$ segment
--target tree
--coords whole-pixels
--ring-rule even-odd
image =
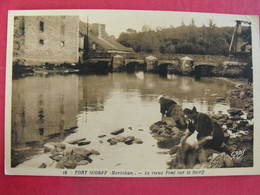
[[[124,45],[128,47],[132,47],[135,52],[145,52],[150,53],[157,52],[166,53],[173,54],[171,53],[190,54],[197,54],[224,55],[228,55],[228,49],[231,39],[233,31],[233,27],[217,27],[211,19],[209,21],[209,26],[196,27],[194,19],[191,19],[190,25],[185,26],[183,21],[182,26],[176,27],[162,28],[156,27],[156,31],[152,30],[152,28],[148,25],[144,25],[141,32],[137,32],[132,29],[127,30],[125,33],[121,33],[117,41]]]
[[[136,30],[129,28],[125,31],[130,34],[132,33],[136,33]]]
[[[195,27],[195,22],[193,18],[191,20],[190,26]]]
[[[143,25],[142,30],[142,32],[145,32],[152,31],[152,27],[148,25]]]

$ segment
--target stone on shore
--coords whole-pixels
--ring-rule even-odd
[[[54,145],[50,143],[45,143],[47,144],[44,144],[43,148],[44,146],[44,153],[50,152],[52,149],[55,149],[55,146]]]
[[[66,147],[66,145],[62,143],[55,143],[54,147],[55,145],[55,148],[60,148],[64,150]]]
[[[89,164],[89,161],[88,160],[85,160],[81,161],[77,164],[80,165],[85,165]]]
[[[99,135],[98,138],[102,138],[107,136],[105,134],[103,135]]]
[[[64,167],[63,163],[58,162],[55,167],[55,168],[60,169],[64,169]]]
[[[226,121],[226,125],[227,127],[231,127],[233,124],[232,119],[231,121],[230,119]]]
[[[117,135],[124,132],[124,128],[119,128],[121,129],[117,129],[111,132],[112,135]]]
[[[69,159],[75,162],[79,162],[85,159],[84,156],[76,153],[75,153],[71,155],[70,154]]]
[[[57,149],[56,148],[52,148],[54,149],[51,149],[50,153],[53,154],[57,153]]]
[[[236,108],[232,108],[228,110],[228,113],[232,116],[239,115],[243,115],[243,113],[241,109]]]
[[[216,114],[212,116],[212,118],[218,120],[223,118],[223,115],[221,114]]]
[[[53,154],[48,157],[51,158],[53,160],[57,161],[58,162],[62,159],[62,155],[60,155],[56,153],[57,154]]]
[[[77,139],[67,142],[70,144],[78,144],[78,143],[86,140],[86,138],[79,138],[81,139]]]
[[[231,167],[235,164],[234,163],[232,159],[229,155],[224,152],[221,153],[212,158],[210,162],[210,167],[208,168],[216,168]]]
[[[63,155],[66,156],[68,156],[72,154],[73,153],[73,149],[67,149],[63,151]]]
[[[241,120],[241,117],[239,115],[235,115],[235,116],[231,118],[231,119],[235,121],[240,120]]]
[[[78,164],[74,161],[72,160],[67,160],[63,162],[64,167],[65,167],[69,169],[75,169],[77,165]]]
[[[155,136],[155,137],[158,141],[158,144],[157,142],[158,147],[163,148],[171,149],[174,146],[179,144],[180,142],[181,136],[177,135],[178,136],[168,137],[170,138],[165,138],[159,137],[159,138]]]
[[[251,112],[247,114],[247,119],[249,120],[253,119],[253,112],[252,114]]]

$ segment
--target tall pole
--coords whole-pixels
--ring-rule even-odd
[[[89,53],[89,26],[88,15],[87,18],[87,53]]]
[[[88,15],[87,18],[87,23],[86,27],[87,25],[86,32],[84,35],[84,55],[85,57],[83,58],[87,59],[89,56],[89,37],[87,36],[89,36],[88,32],[89,34],[88,30],[89,32],[88,27],[89,29],[88,25],[89,27],[88,22]]]

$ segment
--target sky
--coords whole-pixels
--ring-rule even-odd
[[[171,25],[175,27],[180,26],[183,21],[185,25],[189,25],[193,17],[196,26],[200,26],[204,25],[208,26],[209,22],[209,19],[212,19],[215,24],[220,27],[225,26],[235,26],[235,21],[238,20],[252,21],[253,18],[249,16],[235,15],[216,14],[212,14],[189,12],[182,12],[160,11],[143,11],[121,10],[81,10],[77,11],[79,15],[81,20],[85,22],[87,21],[87,17],[90,24],[95,23],[99,23],[106,24],[106,30],[109,35],[114,35],[117,39],[121,32],[125,32],[129,28],[136,30],[137,32],[141,31],[144,25],[148,25],[152,27],[152,29],[156,29],[156,27],[160,27],[167,28],[171,26]]]

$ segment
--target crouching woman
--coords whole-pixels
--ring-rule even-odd
[[[158,97],[158,101],[160,104],[160,111],[162,115],[162,120],[163,120],[165,116],[173,118],[175,122],[177,127],[182,129],[185,128],[186,128],[186,124],[184,118],[183,110],[181,106],[179,105],[173,100],[169,98],[167,98],[161,95],[161,96]]]

